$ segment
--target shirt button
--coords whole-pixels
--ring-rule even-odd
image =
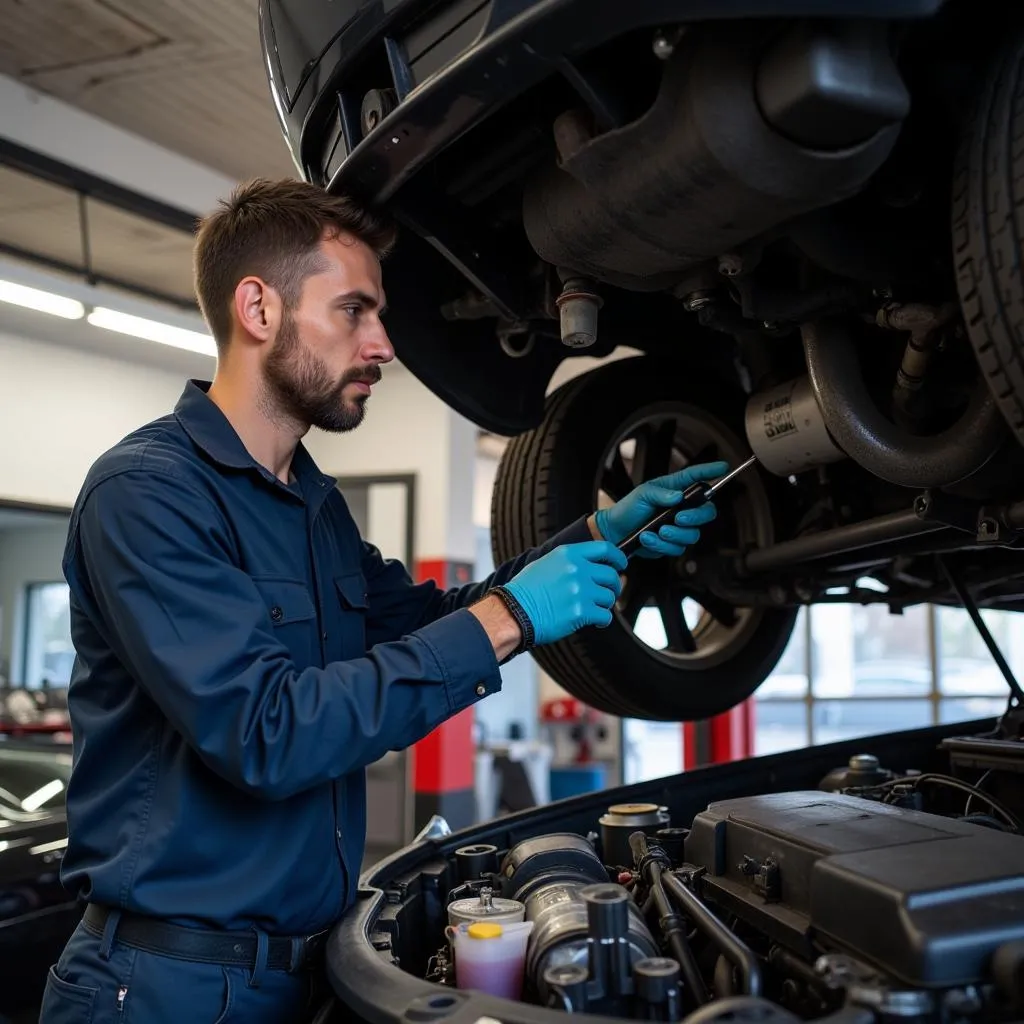
[[[276,622],[280,622],[283,617],[283,612],[280,606],[275,606],[271,609],[270,613],[272,621]]]
[[[328,638],[328,634],[326,631],[322,633],[322,640],[326,641]]]
[[[476,692],[478,696],[484,696],[486,693],[486,688],[483,684],[476,686]]]

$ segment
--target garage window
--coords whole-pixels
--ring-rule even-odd
[[[907,609],[902,615],[891,615],[885,606],[825,605],[802,610],[792,639],[775,672],[759,690],[756,699],[756,753],[768,753],[895,730],[997,715],[1005,709],[1008,692],[1004,681],[965,611],[924,605]],[[1024,619],[1014,613],[985,611],[983,616],[1015,673],[1024,678]]]
[[[28,688],[54,687],[63,688],[69,684],[74,655],[70,631],[69,589],[66,583],[46,582],[27,584],[22,685]]]

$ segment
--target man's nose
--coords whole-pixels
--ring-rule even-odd
[[[394,359],[395,353],[387,332],[382,323],[378,321],[375,329],[365,341],[362,347],[361,355],[367,362],[388,363]]]

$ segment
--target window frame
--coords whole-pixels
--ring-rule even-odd
[[[41,579],[25,581],[22,593],[23,608],[21,637],[20,666],[21,687],[27,690],[43,690],[41,679],[38,683],[31,683],[29,677],[33,652],[32,647],[33,615],[33,592],[43,588],[56,586],[68,590],[67,580],[62,579],[54,580]],[[63,683],[55,688],[68,685]],[[68,596],[70,605],[70,592]],[[70,640],[70,630],[68,635]]]
[[[814,613],[816,605],[803,606],[807,614],[800,617],[789,643],[793,643],[798,637],[803,643],[801,665],[807,686],[801,695],[754,695],[755,719],[755,733],[757,729],[756,708],[767,705],[786,706],[803,705],[805,745],[809,747],[824,742],[816,736],[815,713],[819,705],[859,703],[912,702],[927,701],[930,709],[930,725],[941,725],[943,707],[974,698],[993,700],[1003,700],[1003,693],[977,694],[947,692],[942,689],[942,654],[940,647],[939,613],[943,610],[967,614],[962,608],[923,603],[926,613],[925,621],[926,637],[926,664],[929,685],[927,692],[913,694],[899,693],[851,693],[840,695],[823,695],[815,693],[814,632]],[[1024,612],[1005,612],[1011,616],[1017,616],[1024,625]],[[1009,699],[1008,688],[1004,696]]]

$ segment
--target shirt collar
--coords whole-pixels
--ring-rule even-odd
[[[283,484],[253,458],[224,414],[208,395],[211,381],[189,380],[175,407],[174,415],[194,443],[219,464],[230,468],[255,470],[266,479],[288,490]],[[297,446],[292,462],[292,470],[304,494],[308,496],[323,492],[337,483],[335,479],[322,473],[301,442]]]

